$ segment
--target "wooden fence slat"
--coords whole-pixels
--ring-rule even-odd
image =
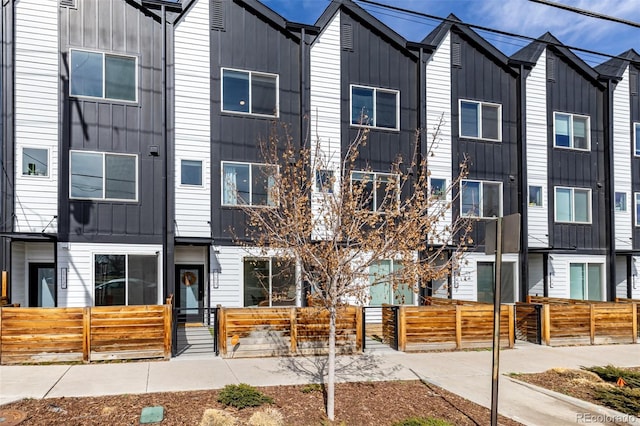
[[[83,310],[83,344],[82,348],[83,354],[83,362],[87,363],[90,361],[91,343],[91,308],[86,306]]]
[[[456,349],[461,349],[462,345],[462,307],[459,305],[455,305],[455,341]]]

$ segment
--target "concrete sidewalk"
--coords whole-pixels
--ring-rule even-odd
[[[215,389],[234,383],[246,383],[256,386],[299,384],[322,381],[325,359],[321,357],[271,358],[247,359],[225,359],[213,357],[175,358],[169,361],[79,365],[19,366],[0,366],[0,404],[24,398],[43,398]],[[640,366],[640,345],[613,345],[553,348],[518,342],[515,349],[502,351],[500,363],[499,410],[501,414],[528,425],[573,425],[577,423],[604,424],[640,424],[640,419],[629,418],[618,413],[516,381],[503,375],[512,372],[541,372],[554,367],[576,368],[595,365]],[[358,356],[338,356],[338,381],[366,381],[423,379],[486,407],[490,407],[491,389],[491,351],[442,352],[409,354],[391,351],[368,353]]]

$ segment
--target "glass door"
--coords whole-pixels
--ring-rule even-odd
[[[28,278],[29,284],[29,307],[56,307],[56,301],[55,265],[50,263],[29,263],[29,274]]]
[[[203,279],[204,269],[204,265],[178,265],[176,268],[176,280],[178,281],[176,287],[176,305],[179,309],[178,322],[196,322],[200,323],[203,321],[204,291],[204,284]]]

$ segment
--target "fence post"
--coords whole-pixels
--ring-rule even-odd
[[[226,316],[225,309],[220,305],[218,305],[218,342],[220,350],[223,356],[227,356],[227,349],[226,328]]]
[[[164,305],[163,313],[164,319],[164,359],[171,359],[172,347],[172,305],[169,303]]]
[[[297,308],[293,306],[290,310],[290,349],[291,353],[297,353]]]
[[[632,340],[633,343],[637,343],[638,339],[638,304],[634,302],[633,304],[632,302],[632,331],[633,335]]]
[[[515,343],[515,306],[513,305],[508,305],[508,315],[509,343],[509,348],[513,348]]]
[[[363,313],[364,307],[354,307],[355,311],[355,316],[356,338],[356,343],[355,352],[362,352],[364,348],[363,344],[364,340],[365,330],[364,331],[365,324],[363,320]]]
[[[589,304],[590,308],[590,344],[594,346],[595,338],[595,304],[591,303]]]
[[[90,362],[91,342],[91,307],[84,307],[83,310],[83,362],[86,363]]]
[[[456,349],[461,349],[462,343],[462,328],[461,323],[463,306],[456,304],[455,307],[455,339]]]
[[[398,331],[398,346],[401,351],[406,352],[406,316],[405,305],[400,305],[398,309],[398,325],[397,323]]]
[[[550,346],[551,335],[550,328],[550,305],[545,303],[542,307],[542,315],[543,319],[542,324],[542,333],[543,339],[546,345]]]

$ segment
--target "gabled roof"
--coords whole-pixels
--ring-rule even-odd
[[[601,77],[606,78],[620,79],[631,62],[640,63],[640,55],[632,49],[630,49],[614,58],[612,58],[594,68],[599,73]]]
[[[591,67],[575,54],[554,36],[549,32],[547,32],[540,37],[511,56],[512,61],[523,62],[534,65],[538,60],[545,48],[549,47],[561,56],[565,57],[566,59],[586,76],[597,82],[599,77],[598,72]]]
[[[509,64],[509,58],[498,49],[486,40],[464,23],[454,14],[449,14],[446,19],[422,40],[422,44],[437,46],[451,29],[455,29],[476,44],[483,50],[491,56],[499,63],[505,67],[513,71]]]
[[[331,20],[339,10],[343,10],[366,25],[370,27],[375,31],[402,49],[408,52],[410,55],[415,56],[416,55],[407,48],[407,40],[400,35],[385,24],[380,21],[352,0],[333,0],[317,20],[315,24],[317,27],[324,28]]]

